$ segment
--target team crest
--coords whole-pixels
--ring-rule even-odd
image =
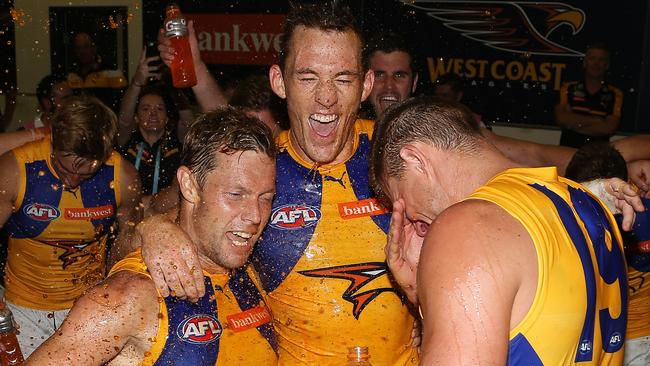
[[[177,335],[182,341],[195,344],[204,344],[213,342],[220,338],[223,331],[221,324],[219,322],[214,316],[206,314],[199,314],[186,319],[177,326]]]
[[[388,269],[385,262],[370,262],[357,264],[332,267],[298,272],[303,275],[310,277],[341,279],[351,281],[350,285],[345,291],[342,296],[343,299],[353,304],[353,316],[358,319],[364,308],[380,294],[384,292],[392,292],[398,294],[392,287],[382,288],[377,288],[362,292],[358,292],[363,286],[380,277],[388,274]]]

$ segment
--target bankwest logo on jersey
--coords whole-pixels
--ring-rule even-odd
[[[198,314],[200,315],[195,315],[181,322],[177,328],[177,336],[183,341],[196,344],[203,344],[212,342],[216,340],[221,336],[223,329],[220,323],[214,316],[206,314]]]
[[[321,213],[318,208],[306,205],[285,205],[274,210],[271,216],[270,225],[276,228],[288,230],[299,229],[310,226],[315,225],[321,217]]]
[[[107,218],[112,216],[114,212],[112,205],[101,206],[88,208],[66,208],[64,211],[64,218],[68,220],[87,220],[100,219]]]
[[[374,216],[382,214],[388,212],[385,208],[378,203],[374,198],[357,201],[341,203],[338,203],[339,212],[342,219],[350,219],[369,216]]]
[[[23,208],[24,214],[33,219],[39,221],[52,221],[60,216],[60,211],[55,207],[45,204],[37,203],[33,203]]]
[[[230,328],[235,332],[239,332],[265,324],[271,321],[271,316],[268,310],[265,306],[258,306],[240,313],[227,316],[227,321]]]

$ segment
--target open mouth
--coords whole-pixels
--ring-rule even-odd
[[[309,116],[309,123],[313,131],[320,137],[328,137],[335,131],[339,121],[339,116],[335,114],[313,114]]]
[[[381,105],[384,110],[390,106],[391,105],[399,102],[400,101],[397,95],[382,95],[378,97],[379,104]]]
[[[252,245],[251,239],[253,236],[253,234],[247,232],[239,231],[230,231],[225,234],[231,242],[235,247],[239,247],[243,248]]]

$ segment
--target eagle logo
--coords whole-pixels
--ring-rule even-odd
[[[586,17],[584,11],[566,4],[557,2],[523,2],[501,1],[450,1],[426,0],[414,1],[402,0],[405,4],[414,8],[425,11],[429,16],[441,21],[448,28],[461,33],[465,37],[481,43],[486,46],[496,49],[516,53],[530,55],[572,56],[577,57],[585,56],[582,53],[552,41],[548,38],[557,29],[564,26],[570,27],[574,36],[581,31],[585,23]]]
[[[94,240],[88,241],[78,240],[60,240],[56,241],[39,241],[42,243],[47,245],[52,246],[58,249],[63,249],[64,251],[58,258],[62,263],[62,268],[66,269],[69,265],[74,263],[81,258],[86,256],[93,255],[93,253],[85,250],[85,249],[98,241]]]
[[[364,285],[384,275],[388,275],[388,269],[385,262],[370,262],[364,263],[331,267],[319,269],[303,271],[299,271],[300,274],[311,277],[341,279],[350,281],[350,284],[344,292],[342,296],[343,299],[353,304],[353,314],[356,319],[359,319],[360,314],[368,304],[380,294],[384,292],[391,292],[398,293],[392,288],[377,288],[362,292],[358,292]]]

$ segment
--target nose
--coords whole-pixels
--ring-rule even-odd
[[[337,95],[335,87],[330,79],[326,81],[319,81],[316,92],[316,101],[321,105],[327,108],[331,107],[337,103]]]
[[[385,86],[386,90],[391,91],[397,90],[396,89],[396,79],[393,77],[389,77],[387,78],[386,79]]]
[[[247,221],[254,225],[259,225],[261,222],[261,210],[258,202],[252,202],[251,204],[246,207],[242,215],[243,220]]]

